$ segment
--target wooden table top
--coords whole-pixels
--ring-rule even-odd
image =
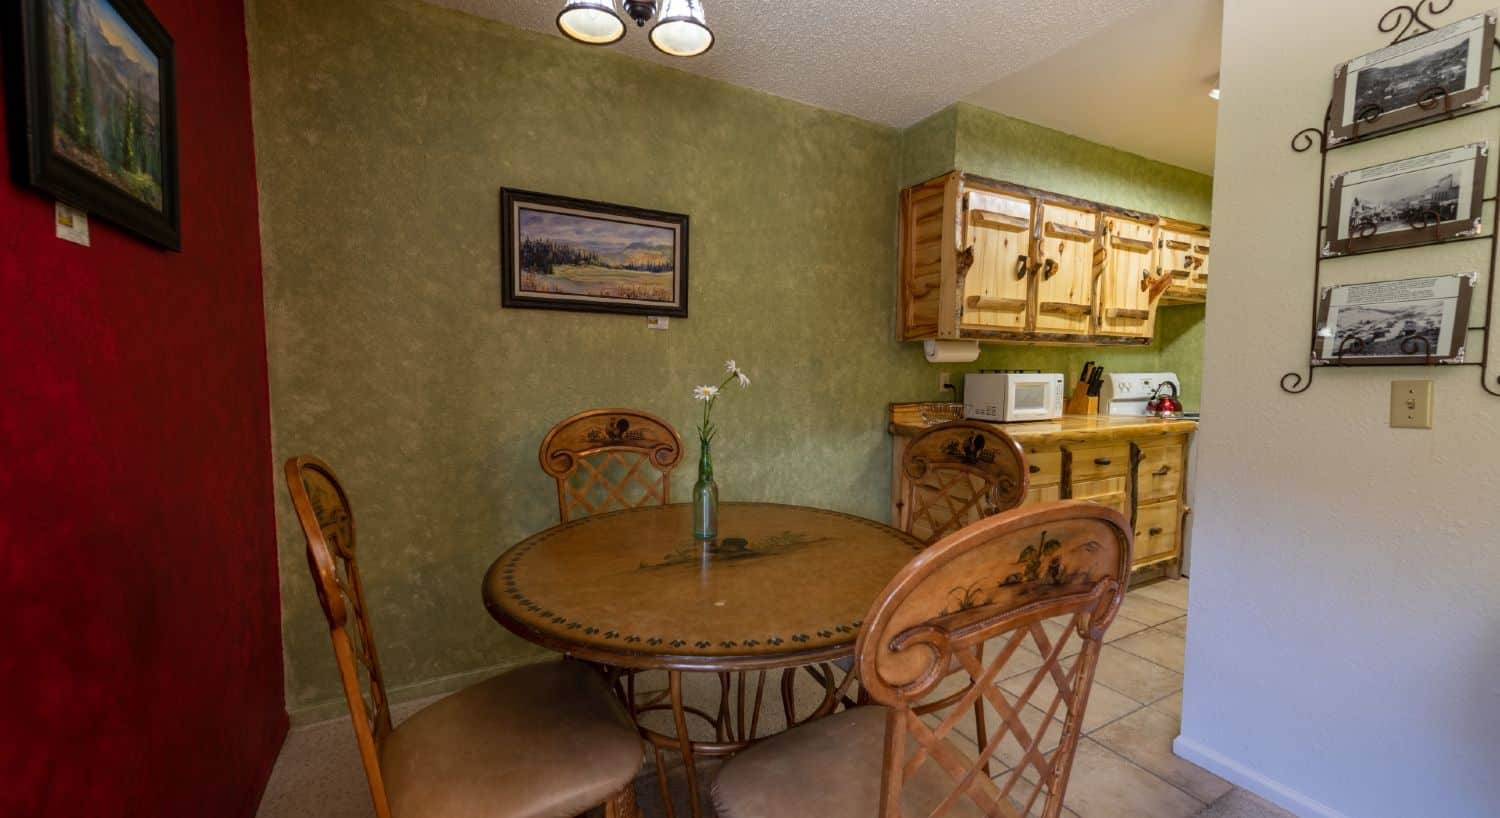
[[[850,654],[863,618],[891,578],[923,548],[920,541],[896,529],[859,517],[821,509],[762,503],[724,503],[720,513],[720,540],[709,553],[692,536],[692,507],[682,504],[628,510],[584,518],[542,531],[508,549],[492,564],[482,587],[487,608],[500,623],[527,640],[582,658],[621,667],[732,670],[795,666]]]
[[[1047,445],[1078,442],[1107,442],[1115,440],[1194,433],[1198,425],[1196,420],[1185,418],[1164,418],[1145,416],[1066,415],[1053,420],[990,424],[1023,445]],[[918,404],[891,404],[889,430],[892,435],[910,437],[944,421],[924,417]]]

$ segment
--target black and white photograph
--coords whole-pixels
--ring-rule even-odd
[[[1465,332],[1475,273],[1347,285],[1325,288],[1320,306],[1321,318],[1313,358],[1314,364],[1359,365],[1454,363],[1463,361]]]
[[[1480,14],[1367,54],[1339,66],[1335,73],[1334,110],[1329,135],[1330,144],[1405,125],[1488,100],[1495,21],[1493,14]]]
[[[1337,256],[1393,247],[1436,242],[1480,234],[1482,226],[1482,195],[1488,143],[1476,143],[1339,174],[1331,178],[1324,256]]]

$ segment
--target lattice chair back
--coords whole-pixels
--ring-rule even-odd
[[[932,542],[977,520],[1019,506],[1025,498],[1028,484],[1028,471],[1023,450],[1012,438],[987,424],[968,421],[955,421],[928,428],[909,442],[902,463],[908,486],[902,523],[907,532],[927,542]]]
[[[538,456],[542,469],[556,480],[561,522],[607,511],[670,503],[670,475],[682,456],[682,440],[670,424],[648,413],[627,409],[600,409],[583,412],[554,425],[542,442]]]
[[[291,458],[283,465],[289,492],[307,543],[307,556],[317,594],[329,625],[336,659],[378,818],[389,818],[390,812],[379,764],[379,746],[393,730],[382,672],[373,639],[366,601],[356,561],[355,525],[348,498],[332,469],[318,458],[306,456]]]
[[[936,765],[952,788],[923,818],[977,814],[1018,818],[1038,807],[1046,818],[1059,817],[1104,634],[1124,598],[1133,534],[1123,515],[1096,504],[1068,501],[1026,507],[987,518],[930,546],[892,580],[866,618],[855,649],[861,684],[875,702],[889,707],[880,818],[919,818],[902,810],[902,786],[925,765]],[[985,704],[996,726],[974,744],[953,734],[978,701]],[[1039,668],[1011,676],[1005,670],[1025,645],[1043,657]],[[985,775],[987,765],[1000,773]]]

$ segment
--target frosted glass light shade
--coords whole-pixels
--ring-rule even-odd
[[[624,35],[627,27],[615,12],[612,0],[568,0],[556,21],[559,30],[569,38],[582,43],[594,45],[606,45],[619,41]]]
[[[668,55],[682,57],[696,56],[705,52],[713,45],[714,37],[706,23],[701,0],[665,0],[657,21],[650,32],[651,43],[659,50]]]

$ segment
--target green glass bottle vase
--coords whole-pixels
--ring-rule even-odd
[[[719,497],[718,488],[714,480],[710,441],[700,439],[700,455],[697,480],[693,488],[693,514],[695,538],[701,540],[713,540],[718,537]]]

